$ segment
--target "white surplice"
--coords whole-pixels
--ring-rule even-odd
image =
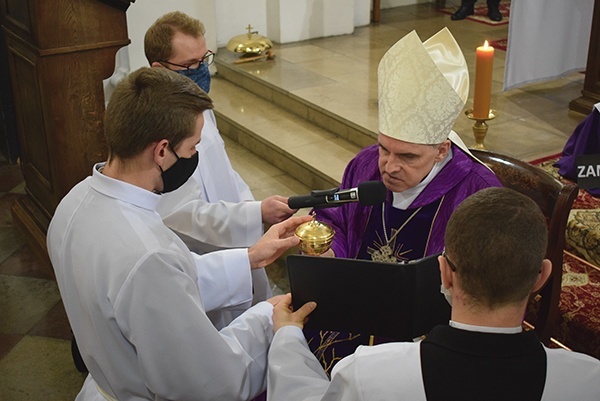
[[[267,349],[272,337],[271,304],[262,301],[219,332],[207,317],[205,303],[212,302],[218,307],[233,295],[228,293],[218,300],[222,288],[215,289],[211,295],[211,283],[198,278],[198,272],[221,271],[226,270],[219,260],[212,268],[199,269],[192,254],[181,240],[165,226],[155,208],[160,196],[135,186],[102,175],[96,165],[92,175],[74,187],[58,206],[48,230],[48,249],[66,311],[83,358],[93,378],[87,379],[77,400],[103,400],[95,383],[110,396],[122,400],[161,400],[222,399],[243,400],[252,398],[264,389]],[[212,281],[220,284],[225,279],[218,277]],[[241,259],[246,250],[235,251]]]
[[[268,400],[305,401],[335,401],[398,400],[427,401],[421,369],[420,343],[399,342],[383,344],[375,346],[359,346],[355,353],[341,360],[333,369],[330,382],[322,367],[310,350],[301,329],[295,326],[286,326],[279,329],[275,335],[269,353]],[[544,347],[547,357],[547,377],[541,401],[587,400],[600,399],[600,362],[590,356],[559,349],[549,349]]]
[[[157,208],[165,223],[180,236],[191,250],[199,254],[206,254],[220,249],[250,247],[258,241],[263,233],[261,202],[255,201],[248,186],[233,168],[226,152],[224,143],[217,128],[213,110],[207,110],[203,113],[204,119],[201,140],[197,148],[199,155],[199,164],[191,179],[177,190],[162,195]],[[228,310],[210,312],[210,317],[218,328],[223,327],[251,305],[264,300],[273,295],[264,269],[256,269],[251,272],[251,283],[247,284],[252,290],[253,302]],[[227,254],[220,256],[227,260]]]
[[[233,168],[226,152],[224,142],[220,135],[216,123],[216,119],[212,110],[207,110],[203,113],[204,121],[204,125],[202,131],[201,142],[198,147],[199,155],[199,167],[195,174],[196,180],[201,183],[202,191],[201,198],[206,201],[211,202],[225,201],[232,202],[253,201],[254,197],[249,187],[240,176]]]

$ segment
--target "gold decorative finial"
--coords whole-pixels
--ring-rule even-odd
[[[297,227],[294,234],[301,240],[300,245],[299,244],[302,253],[315,256],[325,253],[331,247],[335,233],[334,229],[329,225],[316,220],[316,212],[311,212],[312,220],[304,223]]]
[[[251,24],[248,24],[246,28],[247,32],[233,37],[227,44],[227,49],[233,52],[240,53],[245,57],[251,57],[260,55],[267,50],[272,49],[272,42],[267,37],[260,35],[254,29]],[[268,57],[266,58],[270,59],[273,57]]]

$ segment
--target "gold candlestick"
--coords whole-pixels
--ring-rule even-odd
[[[484,140],[488,130],[488,126],[486,122],[495,118],[496,116],[496,110],[490,110],[487,118],[475,118],[473,115],[473,109],[465,110],[465,114],[470,120],[474,120],[473,131],[476,143],[472,148],[487,150],[487,148],[484,143]]]

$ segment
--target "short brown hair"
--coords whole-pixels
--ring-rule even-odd
[[[159,61],[165,61],[170,59],[173,53],[172,42],[173,37],[176,32],[180,32],[197,38],[202,37],[205,33],[205,28],[202,22],[179,11],[175,11],[164,15],[155,21],[146,32],[144,39],[144,51],[149,64]]]
[[[480,305],[493,309],[500,306],[522,302],[528,297],[539,274],[547,246],[547,228],[546,221],[540,209],[534,201],[512,189],[495,187],[482,190],[472,195],[460,204],[451,216],[445,232],[445,245],[448,256],[455,265],[460,287],[473,305]]]
[[[137,155],[152,143],[166,138],[173,149],[184,139],[193,135],[198,116],[206,110],[212,108],[212,100],[190,79],[164,68],[143,67],[128,75],[118,84],[113,92],[105,113],[105,135],[109,149],[109,159],[115,157],[126,160]]]

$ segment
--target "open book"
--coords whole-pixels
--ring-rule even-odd
[[[291,255],[286,258],[294,309],[298,308],[306,302],[311,301],[317,302],[317,308],[311,314],[305,328],[315,330],[329,330],[379,336],[398,341],[410,341],[427,333],[437,324],[447,324],[450,318],[450,306],[440,291],[441,282],[437,255],[404,264],[383,263],[354,259],[319,257],[300,255]]]

